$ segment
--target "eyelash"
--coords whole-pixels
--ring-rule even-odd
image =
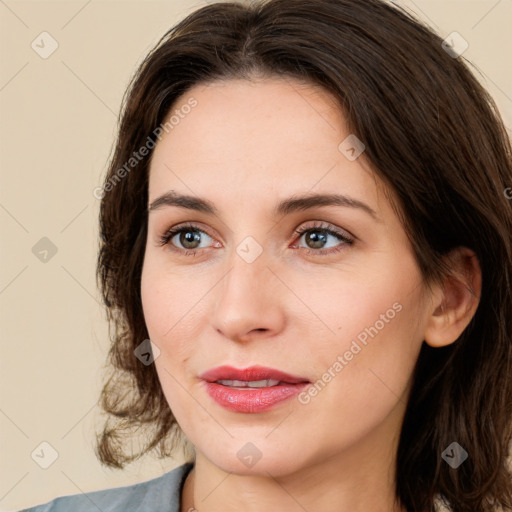
[[[312,253],[323,256],[333,254],[342,250],[345,245],[353,245],[355,239],[340,231],[331,228],[329,224],[318,222],[306,227],[301,227],[293,232],[300,238],[305,233],[312,231],[316,231],[332,235],[343,243],[335,247],[326,250],[320,249],[312,249],[305,247],[300,247],[300,249],[307,251],[308,255]],[[164,233],[159,239],[159,246],[169,246],[170,250],[179,252],[186,256],[195,256],[200,252],[208,248],[190,249],[183,249],[173,246],[170,242],[175,235],[185,231],[193,231],[203,233],[212,238],[212,236],[196,225],[192,224],[186,224],[171,228]]]

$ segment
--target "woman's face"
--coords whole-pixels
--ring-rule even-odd
[[[381,186],[365,163],[361,146],[346,129],[343,117],[328,94],[317,88],[277,78],[253,82],[237,80],[198,85],[183,95],[172,110],[177,117],[155,148],[150,167],[148,232],[141,286],[144,314],[150,338],[160,351],[155,363],[165,397],[184,432],[196,448],[197,453],[224,470],[241,474],[284,475],[332,458],[340,460],[393,456],[393,447],[399,433],[413,368],[418,356],[428,316],[429,301],[407,237]],[[170,228],[184,230],[165,237]]]

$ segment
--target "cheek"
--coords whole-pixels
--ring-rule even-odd
[[[196,337],[200,325],[198,301],[204,293],[204,287],[194,286],[198,281],[165,269],[165,264],[151,254],[145,259],[141,279],[141,295],[144,317],[150,339],[160,348],[160,355],[155,361],[155,366],[164,394],[175,417],[179,418],[180,425],[185,428],[189,428],[188,419],[190,408],[194,406],[190,399],[190,394],[179,384],[186,381],[187,360],[194,354],[194,346],[192,342]],[[199,416],[202,411],[196,411]]]
[[[172,270],[165,260],[165,256],[150,254],[145,258],[141,279],[141,295],[144,318],[152,341],[162,344],[161,350],[165,350],[168,343],[176,342],[177,338],[176,333],[184,330],[192,335],[198,327],[201,310],[201,302],[205,294],[205,283],[201,276]]]
[[[399,262],[378,261],[379,266],[362,265],[358,268],[341,269],[338,273],[319,272],[307,279],[295,279],[293,288],[296,295],[304,298],[309,310],[315,315],[319,329],[315,350],[328,353],[334,351],[349,350],[352,341],[356,340],[364,347],[373,339],[395,339],[397,343],[402,333],[407,339],[416,323],[409,321],[421,314],[420,291],[421,278],[413,260],[409,258],[404,258]]]
[[[325,336],[316,336],[315,343],[310,343],[301,354],[311,375],[315,375],[318,384],[312,396],[304,396],[304,403],[316,400],[319,413],[341,407],[349,407],[355,416],[368,414],[367,407],[371,406],[376,414],[383,414],[407,391],[410,378],[422,344],[425,316],[420,275],[414,260],[405,258],[397,263],[389,262],[385,272],[367,267],[364,275],[340,276],[338,287],[319,279],[315,288],[305,288],[296,291],[308,297],[308,304],[329,329],[321,329]],[[324,409],[320,404],[330,405]]]

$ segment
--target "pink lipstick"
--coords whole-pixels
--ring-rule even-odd
[[[252,413],[258,413],[271,409],[276,405],[300,393],[311,382],[303,377],[295,376],[275,369],[259,366],[254,366],[244,369],[238,369],[228,366],[220,366],[207,371],[199,377],[205,382],[206,390],[211,398],[220,405],[227,409],[235,412]]]

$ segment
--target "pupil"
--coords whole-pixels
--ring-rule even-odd
[[[323,243],[324,245],[326,242],[326,233],[321,232],[317,231],[312,231],[314,232],[309,232],[306,237],[306,241],[312,242],[314,248],[321,248]]]
[[[200,241],[200,236],[198,232],[192,231],[186,231],[181,233],[180,240],[180,244],[181,242],[184,247],[191,249],[195,248],[198,246],[194,246],[194,242],[198,242],[199,245]],[[188,245],[192,243],[192,246]]]

